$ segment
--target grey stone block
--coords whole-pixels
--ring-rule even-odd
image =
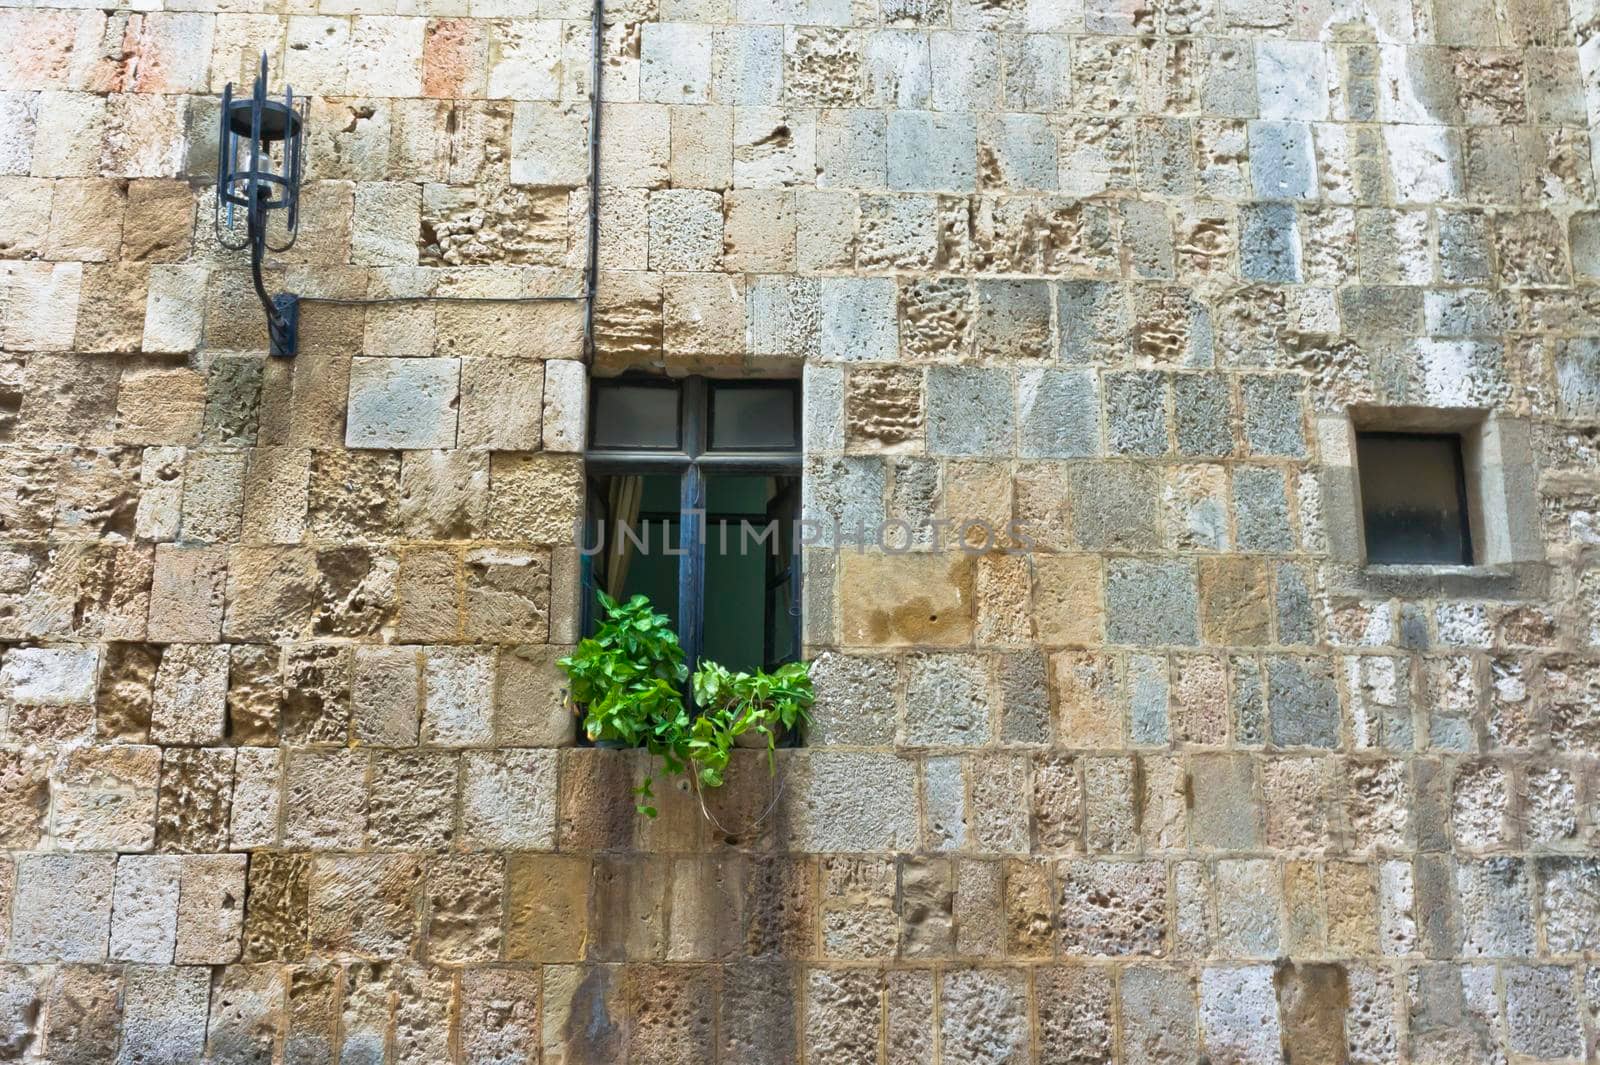
[[[1069,281],[1057,285],[1061,359],[1070,363],[1114,362],[1124,357],[1128,351],[1131,322],[1125,286],[1117,282]]]
[[[820,354],[825,359],[845,361],[894,362],[898,353],[897,289],[893,278],[830,277],[821,280],[821,325]]]
[[[1124,1035],[1123,1046],[1130,1049],[1123,1059],[1131,1065],[1154,1065],[1199,1060],[1194,978],[1188,971],[1155,967],[1129,966],[1122,969],[1119,984]]]
[[[1230,659],[1231,712],[1233,721],[1233,734],[1235,742],[1243,746],[1260,746],[1266,742],[1266,727],[1267,717],[1261,664],[1255,657],[1237,656]]]
[[[116,855],[39,854],[22,856],[17,860],[8,957],[21,962],[97,962],[105,960],[109,941]]]
[[[897,110],[890,113],[888,123],[888,179],[891,190],[974,191],[976,184],[977,137],[975,120],[972,114]]]
[[[875,543],[883,522],[886,479],[884,460],[878,456],[852,456],[830,457],[808,454],[803,488],[803,514],[805,519],[820,524],[814,544],[826,547]]]
[[[1340,321],[1346,332],[1356,336],[1415,335],[1422,312],[1423,294],[1421,289],[1408,285],[1376,285],[1372,286],[1351,286],[1340,289],[1338,294]]]
[[[805,368],[803,378],[803,449],[808,453],[816,452],[841,451],[844,446],[844,371],[843,367],[825,366],[809,362]]]
[[[927,380],[927,442],[930,453],[938,455],[967,456],[1004,456],[1012,454],[1015,422],[1010,374],[1003,370],[974,367],[934,366],[929,368]]]
[[[1257,116],[1256,82],[1254,67],[1254,53],[1248,41],[1229,38],[1203,38],[1196,42],[1201,48],[1200,101],[1206,115],[1239,118],[1253,118]]]
[[[1486,336],[1503,334],[1511,329],[1515,316],[1503,291],[1481,289],[1441,289],[1426,291],[1423,301],[1424,326],[1428,334],[1438,336]]]
[[[1591,279],[1600,278],[1600,211],[1589,210],[1576,213],[1569,219],[1569,242],[1573,271],[1580,276]]]
[[[1158,511],[1162,482],[1159,472],[1147,466],[1124,462],[1092,462],[1071,465],[1068,469],[1071,529],[1074,546],[1082,550],[1157,550],[1162,543]]]
[[[641,100],[662,103],[703,103],[708,100],[712,73],[713,37],[711,27],[705,24],[680,22],[645,22],[641,28],[640,49],[639,94]]]
[[[1168,705],[1170,693],[1167,659],[1163,656],[1131,655],[1128,662],[1128,677],[1129,731],[1132,742],[1137,745],[1163,746],[1169,741]]]
[[[794,800],[792,815],[794,845],[803,851],[852,853],[912,850],[918,843],[915,762],[888,754],[820,751],[799,752],[791,769]]]
[[[1137,150],[1140,191],[1145,193],[1178,196],[1193,195],[1196,183],[1196,168],[1194,154],[1194,133],[1192,123],[1185,119],[1152,117],[1140,120],[1137,133]]]
[[[887,182],[887,121],[883,112],[851,108],[825,109],[818,119],[818,163],[817,186],[823,188],[882,188]]]
[[[858,656],[829,652],[818,656],[812,663],[811,674],[815,695],[811,726],[805,737],[810,747],[842,746],[887,746],[893,744],[896,729],[898,661],[892,657]]]
[[[1555,355],[1555,369],[1560,413],[1562,417],[1576,421],[1593,422],[1600,420],[1600,337],[1579,337],[1561,341]]]
[[[1282,562],[1276,566],[1275,595],[1275,608],[1277,628],[1277,642],[1282,645],[1309,645],[1315,643],[1315,609],[1310,590],[1310,579],[1306,569],[1296,563]]]
[[[1479,861],[1461,859],[1456,862],[1455,886],[1462,933],[1459,953],[1466,958],[1525,957],[1533,954],[1535,949],[1530,875],[1527,860],[1519,857],[1495,857]]]
[[[1195,373],[1174,375],[1175,411],[1177,443],[1180,454],[1195,456],[1225,456],[1233,452],[1231,397],[1227,377],[1211,373]]]
[[[1051,302],[1048,282],[1038,281],[980,279],[977,284],[978,310],[976,337],[979,355],[1002,359],[1047,357],[1051,348]]]
[[[1340,714],[1339,699],[1331,662],[1327,659],[1289,656],[1272,656],[1267,660],[1268,700],[1272,743],[1278,747],[1306,746],[1333,749],[1340,744]]]
[[[962,770],[963,757],[950,755],[928,758],[924,761],[923,790],[926,813],[926,829],[924,845],[933,850],[953,850],[965,846],[967,813],[965,776]]]
[[[1055,134],[1046,115],[1005,113],[984,115],[980,126],[979,149],[984,165],[984,187],[1004,190],[1056,190],[1058,183],[1058,149]]]
[[[1291,204],[1248,204],[1240,209],[1240,275],[1249,280],[1289,283],[1301,281],[1301,250],[1295,209]]]
[[[941,31],[930,34],[930,53],[933,76],[931,87],[931,106],[937,111],[994,111],[1000,108],[1001,67],[998,34],[983,32]]]
[[[1304,418],[1301,401],[1304,380],[1292,374],[1247,375],[1240,380],[1244,422],[1244,435],[1248,454],[1268,456],[1304,457],[1306,453]]]
[[[1504,969],[1507,1032],[1511,1050],[1541,1061],[1582,1057],[1584,1051],[1584,1037],[1578,1000],[1574,990],[1574,971],[1567,966],[1549,965],[1514,965]]]
[[[749,285],[747,299],[751,349],[754,354],[820,356],[821,317],[820,281],[816,279],[781,275],[755,277]]]
[[[453,447],[456,442],[459,394],[460,360],[438,358],[356,358],[351,361],[346,446],[352,448],[395,449],[428,449]]]
[[[1089,371],[1040,368],[1022,371],[1018,380],[1019,455],[1025,458],[1091,457],[1100,454],[1099,401],[1095,375]]]
[[[1163,373],[1147,371],[1107,373],[1105,377],[1108,452],[1117,454],[1163,455],[1169,450],[1166,416],[1166,379]]]
[[[1455,284],[1487,283],[1493,279],[1493,254],[1489,215],[1481,211],[1442,211],[1438,215],[1438,241],[1439,275],[1444,282]]]
[[[926,33],[908,29],[892,28],[868,32],[863,50],[863,60],[866,83],[864,103],[874,107],[907,108],[924,108],[928,107],[932,78],[930,60],[929,40]]]
[[[1316,178],[1310,126],[1304,123],[1288,121],[1254,121],[1249,123],[1248,132],[1252,186],[1256,196],[1263,200],[1312,199],[1316,193]]]
[[[1293,549],[1294,540],[1289,518],[1289,509],[1284,472],[1279,468],[1238,466],[1233,470],[1233,496],[1238,546],[1240,550],[1254,552],[1286,552]]]
[[[1143,646],[1192,645],[1198,640],[1198,601],[1195,570],[1192,563],[1177,561],[1155,562],[1131,559],[1115,559],[1108,563],[1106,575],[1106,610],[1108,642]]]
[[[905,743],[914,746],[980,746],[990,742],[994,729],[987,664],[983,657],[970,654],[935,654],[910,657],[906,690]]]
[[[779,25],[742,25],[720,27],[714,33],[711,97],[717,103],[750,107],[777,104],[781,98],[783,61],[783,27]]]
[[[997,662],[1000,691],[1000,737],[1003,743],[1033,745],[1050,743],[1051,717],[1047,658],[1042,650],[1029,650],[1003,656]]]
[[[1065,107],[1069,93],[1070,75],[1070,54],[1067,39],[1063,36],[1045,33],[1007,34],[1001,41],[1002,57],[1004,69],[1004,106],[1008,111],[1023,112],[1053,113]]]
[[[1164,204],[1156,201],[1135,200],[1121,204],[1120,211],[1123,220],[1122,237],[1133,267],[1138,277],[1150,279],[1171,279],[1174,275],[1174,241],[1171,220]]]
[[[921,547],[932,545],[940,482],[940,464],[938,460],[918,457],[900,457],[893,461],[888,518],[904,520],[911,525],[910,545]],[[886,540],[891,548],[905,547],[905,536],[902,530]]]
[[[1316,120],[1326,118],[1328,110],[1328,90],[1325,52],[1321,42],[1265,39],[1255,43],[1255,64],[1259,113],[1262,118]]]

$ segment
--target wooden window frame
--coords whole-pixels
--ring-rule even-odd
[[[678,635],[692,671],[702,658],[705,614],[705,580],[706,478],[733,475],[793,478],[797,489],[803,468],[801,433],[801,383],[798,379],[714,380],[698,376],[676,378],[631,374],[613,378],[591,379],[589,433],[585,455],[587,492],[592,499],[600,477],[620,475],[676,475],[680,478],[677,605]],[[600,391],[610,384],[679,388],[680,450],[593,447]],[[709,448],[712,388],[758,387],[785,387],[794,402],[794,447],[714,451]],[[580,620],[583,634],[592,631],[595,604],[593,554],[580,552],[582,603]],[[791,545],[792,600],[798,610],[803,598],[799,537],[795,536]],[[798,659],[801,645],[801,623],[796,617],[791,655]],[[766,638],[771,653],[771,631]],[[769,664],[778,657],[768,653]]]

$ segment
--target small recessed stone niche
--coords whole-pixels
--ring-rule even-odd
[[[1546,579],[1544,552],[1538,526],[1537,476],[1530,451],[1528,422],[1483,409],[1367,406],[1317,420],[1329,554],[1336,584],[1360,594],[1379,592],[1392,595],[1470,594],[1493,597],[1528,594]]]

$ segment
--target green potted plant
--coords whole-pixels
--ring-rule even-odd
[[[624,748],[641,747],[660,758],[668,775],[688,774],[694,788],[721,787],[733,748],[743,736],[762,737],[769,753],[769,765],[775,769],[774,751],[779,738],[808,722],[813,698],[807,662],[784,664],[774,672],[734,673],[712,661],[703,662],[694,675],[692,689],[701,712],[692,716],[684,702],[681,687],[689,678],[684,652],[666,616],[655,611],[646,596],[636,595],[623,604],[602,592],[598,596],[605,615],[594,635],[581,641],[571,654],[558,662],[570,681],[570,694],[590,740],[598,746]],[[639,812],[654,818],[652,779],[648,776],[636,791]]]

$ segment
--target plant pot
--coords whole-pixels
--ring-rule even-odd
[[[599,749],[610,750],[628,750],[633,749],[633,745],[627,743],[619,739],[599,739],[592,741],[592,746]]]

